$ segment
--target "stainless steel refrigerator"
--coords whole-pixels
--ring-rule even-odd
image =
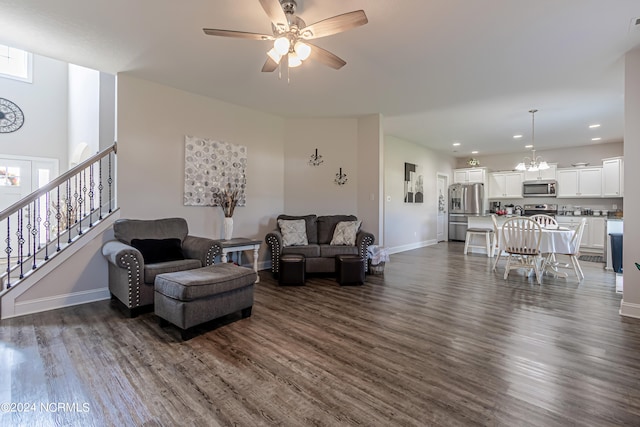
[[[482,183],[473,183],[471,184],[454,184],[449,187],[449,240],[465,241],[468,221],[468,216],[479,216],[483,214],[484,186]]]

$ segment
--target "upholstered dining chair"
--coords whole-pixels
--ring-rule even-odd
[[[542,229],[539,223],[526,217],[509,218],[502,227],[502,245],[503,249],[507,254],[507,263],[505,267],[504,279],[507,279],[510,271],[516,269],[524,268],[535,272],[537,283],[541,284],[542,277],[540,253],[540,245]]]

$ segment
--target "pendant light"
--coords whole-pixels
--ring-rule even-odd
[[[531,157],[524,157],[523,161],[518,164],[515,168],[515,170],[520,171],[526,171],[533,172],[541,170],[549,169],[550,166],[547,163],[541,156],[536,156],[535,143],[535,113],[539,110],[535,109],[528,110],[532,117],[532,153]]]

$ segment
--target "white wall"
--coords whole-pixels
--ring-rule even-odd
[[[17,131],[3,135],[0,139],[0,153],[21,156],[42,157],[58,159],[62,171],[66,170],[67,160],[67,106],[68,102],[67,81],[67,64],[62,62],[33,54],[33,83],[29,83],[0,77],[0,96],[10,100],[19,106],[23,112],[25,117],[24,125]]]
[[[452,170],[455,166],[456,162],[452,156],[441,154],[419,145],[386,135],[384,141],[384,243],[390,252],[397,252],[436,243],[437,223],[437,172],[447,175],[452,183]],[[405,162],[419,165],[424,176],[424,203],[404,203],[404,166]]]
[[[636,49],[625,56],[625,132],[624,155],[626,160],[624,173],[625,185],[625,200],[623,249],[623,272],[624,282],[623,299],[620,310],[621,314],[640,318],[640,271],[635,266],[635,262],[640,263],[640,206],[640,194],[635,184],[640,182],[640,169],[634,166],[634,162],[640,159],[640,100],[640,49]]]
[[[382,124],[382,116],[377,114],[359,118],[358,123],[358,144],[357,148],[358,168],[358,184],[357,188],[358,206],[357,215],[366,225],[365,229],[374,234],[377,245],[384,245],[383,226],[383,202],[384,174],[383,149],[384,151]]]
[[[116,110],[116,101],[115,97],[116,89],[116,79],[114,75],[104,73],[100,73],[100,95],[99,130],[99,146],[98,151],[102,150],[112,145],[116,141],[115,136],[116,128],[115,124]]]
[[[69,164],[65,169],[72,167],[99,151],[99,137],[100,123],[99,119],[100,87],[100,75],[98,71],[75,65],[69,63],[68,87],[69,91],[68,118],[68,152],[70,153]]]
[[[191,234],[216,238],[221,238],[223,215],[220,207],[196,207],[183,205],[184,179],[184,138],[188,135],[224,141],[248,147],[246,206],[236,208],[234,215],[234,235],[261,239],[275,227],[275,217],[284,211],[284,120],[278,117],[135,78],[125,74],[119,74],[117,98],[118,146],[118,201],[124,218],[141,218],[184,217],[188,222]],[[266,248],[263,244],[260,260],[264,260]]]
[[[339,119],[322,118],[318,119],[286,119],[285,136],[284,213],[292,215],[311,214],[323,215],[334,214],[358,214],[357,192],[358,188],[358,161],[357,157],[358,125],[357,119]],[[307,163],[317,147],[325,162],[318,166],[312,166]],[[340,167],[347,176],[347,183],[341,186],[334,183],[335,176]]]
[[[353,214],[363,221],[362,229],[374,234],[378,243],[382,232],[381,194],[382,132],[381,115],[372,115],[359,118],[324,118],[286,119],[285,136],[284,213],[292,215],[315,214],[320,215],[343,214]],[[317,150],[324,162],[318,166],[309,165],[310,156]],[[341,167],[348,180],[344,186],[337,185],[334,181]]]

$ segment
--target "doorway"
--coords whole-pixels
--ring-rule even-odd
[[[3,211],[33,192],[47,184],[58,176],[58,159],[17,156],[0,154],[0,211]],[[40,210],[37,214],[41,219],[46,217],[47,209],[45,195],[38,205]],[[9,218],[0,221],[0,231],[4,234],[8,233],[7,232]],[[17,248],[18,240],[16,233],[11,233],[9,245],[13,248]],[[40,233],[41,243],[44,243],[44,233]]]
[[[442,173],[437,173],[437,186],[436,190],[437,198],[437,242],[446,241],[447,239],[446,233],[447,227],[448,186],[449,176]]]
[[[23,198],[45,185],[57,176],[58,172],[58,159],[28,157],[4,155],[0,155],[0,211],[4,210]]]

